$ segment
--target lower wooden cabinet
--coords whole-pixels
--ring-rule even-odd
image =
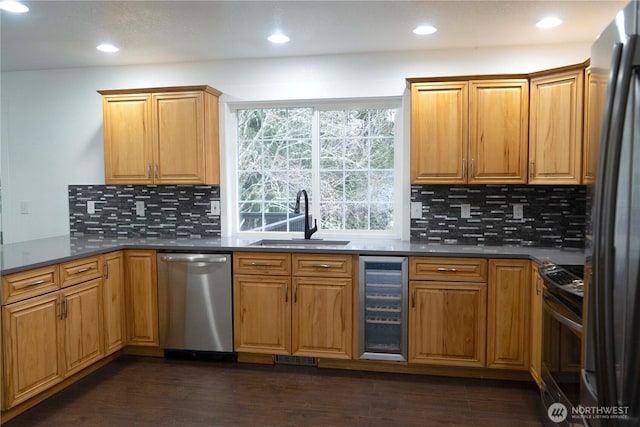
[[[409,257],[409,316],[408,359],[410,363],[472,367],[484,367],[486,350],[487,261],[483,259],[473,258]]]
[[[530,345],[530,373],[537,384],[541,386],[542,355],[542,351],[543,305],[543,281],[541,276],[538,271],[538,266],[537,262],[531,262],[531,300]]]
[[[62,305],[64,353],[65,369],[65,375],[70,375],[81,370],[104,357],[103,310],[102,279],[98,278],[66,289],[60,293]]]
[[[157,271],[156,250],[127,250],[124,255],[125,271],[125,292],[127,328],[127,344],[138,346],[159,346],[157,290]]]
[[[4,372],[3,408],[8,409],[33,397],[63,380],[65,369],[61,320],[59,293],[53,293],[5,306],[2,311],[3,319],[4,357],[3,374]]]
[[[485,363],[486,301],[487,285],[484,283],[410,281],[409,336],[409,362],[443,365],[468,366],[484,367]]]
[[[120,349],[126,345],[126,325],[125,302],[124,275],[124,261],[122,252],[120,251],[104,255],[102,256],[103,265],[103,282],[104,316],[104,336],[105,354],[108,355]]]
[[[3,310],[4,340],[5,403],[3,408],[8,409],[31,398],[60,382],[65,378],[83,369],[104,357],[103,329],[102,286],[101,279],[94,279],[87,282],[69,287],[59,291],[5,306]]]
[[[291,277],[285,276],[235,275],[234,280],[234,332],[235,350],[241,352],[252,352],[276,354],[291,354],[291,307],[290,303]]]
[[[352,278],[324,277],[293,277],[292,342],[292,351],[293,355],[339,358],[351,359],[352,354],[351,350],[352,328]]]
[[[247,253],[234,253],[234,276],[234,344],[236,351],[244,352],[351,359],[352,355],[352,256],[323,254]],[[292,262],[294,267],[291,275]]]
[[[530,366],[529,358],[530,284],[530,260],[511,260],[491,259],[489,264],[487,332],[487,367],[492,368],[519,370],[528,370]]]

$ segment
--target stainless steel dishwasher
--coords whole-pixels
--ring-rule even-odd
[[[216,352],[233,352],[232,289],[231,262],[231,254],[212,253],[208,254],[182,253],[157,253],[158,280],[159,339],[161,348],[168,350],[182,350]]]

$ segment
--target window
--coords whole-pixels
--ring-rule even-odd
[[[319,230],[340,233],[363,231],[374,234],[393,234],[395,225],[395,175],[394,170],[396,117],[398,106],[348,106],[332,107],[320,105],[311,107],[240,108],[236,110],[237,129],[237,232],[281,232],[302,231],[304,227],[304,208],[301,201],[300,213],[294,213],[295,197],[302,188],[309,194],[310,216],[318,219]]]

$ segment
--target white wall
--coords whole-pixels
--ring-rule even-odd
[[[5,72],[1,74],[2,114],[2,212],[5,243],[69,234],[67,186],[71,184],[103,184],[102,118],[100,89],[209,84],[225,93],[221,101],[238,100],[272,100],[396,96],[405,95],[405,77],[524,73],[582,62],[589,56],[590,43],[546,46],[481,49],[465,49],[268,59],[234,60],[195,63],[12,72]],[[25,215],[20,212],[21,202],[26,202],[29,212]]]

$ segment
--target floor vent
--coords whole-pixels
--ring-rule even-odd
[[[280,364],[293,365],[304,366],[317,367],[317,358],[313,357],[294,356],[282,355],[274,355],[274,364]]]

